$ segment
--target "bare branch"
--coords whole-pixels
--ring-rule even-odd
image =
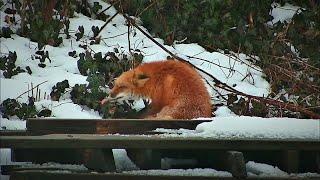
[[[113,20],[116,16],[117,15],[119,14],[118,10],[112,17],[108,19],[104,25],[100,28],[98,33],[97,34],[94,38],[98,37],[101,32],[107,25],[108,24]]]

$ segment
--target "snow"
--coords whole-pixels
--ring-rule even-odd
[[[269,84],[266,80],[262,78],[263,74],[260,69],[261,68],[256,67],[250,62],[246,59],[250,59],[244,54],[239,54],[234,57],[230,55],[219,52],[213,52],[211,53],[207,51],[202,47],[195,43],[193,44],[175,44],[174,47],[178,54],[178,55],[187,59],[196,66],[209,73],[221,81],[226,83],[230,86],[235,86],[234,88],[238,90],[247,94],[258,96],[267,96],[269,93]],[[251,76],[247,76],[247,74],[251,74]],[[232,71],[233,68],[236,71]],[[188,58],[188,56],[191,57],[193,58]],[[204,59],[204,61],[199,59]]]
[[[0,89],[1,87],[0,94],[0,100],[1,102],[8,98],[12,98],[13,99],[18,97],[18,96],[26,91],[27,91],[28,87],[29,84],[26,82],[13,79],[9,79],[1,78],[0,81]],[[26,102],[27,100],[27,95],[21,97],[23,102]],[[12,88],[7,88],[10,87]],[[14,90],[13,88],[14,86]]]
[[[160,170],[147,170],[131,171],[123,172],[125,173],[139,175],[164,175],[185,176],[199,176],[222,177],[232,177],[231,173],[224,171],[218,171],[214,169],[205,168],[203,169],[197,168],[195,169],[178,169]]]
[[[276,167],[269,165],[260,163],[252,162],[254,161],[250,161],[246,163],[246,165],[247,171],[253,174],[261,176],[277,176],[279,177],[288,176],[288,173],[285,172],[281,170],[277,167]]]
[[[26,168],[32,167],[33,168],[58,168],[69,170],[84,171],[88,171],[88,167],[87,169],[83,164],[79,165],[73,164],[61,164],[59,163],[49,162],[47,163],[39,164],[27,163],[22,165],[21,167]]]
[[[221,177],[232,177],[232,174],[228,172],[224,171],[219,171],[214,169],[206,168],[196,168],[194,169],[180,169],[158,170],[141,170],[123,171],[122,173],[128,174],[141,175],[156,175],[171,176],[169,175],[178,176],[198,176]],[[246,163],[246,165],[248,177],[254,178],[263,177],[268,177],[295,178],[306,178],[311,177],[315,178],[320,177],[320,174],[314,173],[297,173],[299,174],[293,173],[289,174],[281,170],[277,167],[261,163],[253,162],[254,161],[250,161]]]
[[[231,111],[227,106],[220,106],[222,107],[218,107],[216,111],[214,112],[216,117],[229,117],[236,116],[236,114]]]
[[[52,110],[52,116],[55,117],[62,117],[72,119],[101,119],[101,117],[98,112],[95,111],[84,106],[82,106],[75,104],[69,99],[70,100],[55,101],[47,100],[43,100],[35,103],[37,110],[41,110],[43,108],[48,108]]]
[[[127,155],[127,153],[125,149],[113,149],[113,155],[115,160],[115,164],[117,172],[127,171],[134,170],[139,170],[139,169],[130,159]]]
[[[320,136],[320,120],[302,119],[280,118],[269,118],[251,117],[241,116],[239,117],[229,117],[213,118],[213,122],[206,122],[201,124],[196,127],[196,131],[200,132],[204,136],[210,136],[227,137],[225,138],[232,137],[255,138],[271,138],[284,139],[288,138],[307,139],[312,139],[319,140]]]
[[[1,118],[0,121],[0,130],[25,130],[26,128],[26,121],[23,121],[17,118],[17,117],[15,118],[8,119],[6,118]]]
[[[285,3],[284,7],[283,5],[282,7],[279,3],[275,3],[275,2],[271,4],[272,10],[271,9],[270,14],[273,18],[274,19],[266,24],[273,25],[280,21],[282,23],[286,22],[287,23],[291,22],[292,17],[296,14],[298,14],[301,12],[301,8],[297,6],[294,6],[288,3]]]
[[[155,132],[168,133],[163,136],[181,136],[190,137],[194,136],[201,137],[226,138],[226,139],[235,138],[244,138],[267,139],[299,139],[303,140],[307,139],[318,140],[320,139],[320,120],[305,119],[283,118],[262,118],[258,117],[238,116],[230,116],[228,117],[224,117],[206,118],[213,120],[210,122],[205,122],[198,125],[195,130],[188,130],[182,129],[176,130],[159,128],[155,130]]]
[[[81,14],[75,13],[75,17],[70,19],[70,31],[76,32],[80,25],[84,26],[84,36],[79,42],[72,39],[66,39],[65,35],[61,35],[63,42],[59,47],[45,46],[44,50],[49,52],[49,56],[52,62],[45,60],[46,68],[38,67],[39,60],[34,59],[38,44],[29,39],[15,35],[10,38],[1,38],[1,55],[6,54],[10,51],[17,51],[17,56],[16,66],[20,66],[24,69],[28,65],[31,69],[33,74],[21,73],[7,80],[0,74],[0,103],[8,98],[16,98],[31,88],[31,83],[35,86],[43,82],[39,87],[42,99],[34,103],[38,111],[45,107],[51,109],[53,117],[58,118],[102,119],[98,113],[86,107],[74,104],[67,95],[58,101],[48,100],[43,94],[49,95],[52,88],[56,83],[67,79],[70,85],[81,84],[87,84],[86,77],[80,74],[77,65],[78,58],[68,57],[68,52],[76,50],[77,54],[85,51],[78,45],[87,43],[92,35],[91,26],[102,26],[105,22],[92,19]],[[215,118],[211,118],[212,122],[202,123],[194,130],[178,129],[180,130],[157,129],[157,132],[166,132],[165,136],[194,136],[228,138],[238,137],[245,138],[278,138],[319,139],[319,120],[277,118],[237,117],[226,105],[217,109]],[[248,59],[247,55],[234,53],[226,54],[219,51],[209,52],[202,47],[195,43],[189,44],[176,44],[172,46],[164,45],[163,39],[155,38],[155,40],[174,53],[188,60],[193,64],[211,74],[215,77],[240,91],[251,95],[266,96],[270,93],[270,87],[259,67],[254,66]],[[129,54],[129,48],[125,18],[120,13],[101,32],[102,43],[88,46],[95,52],[107,53],[117,48],[122,52]],[[127,173],[140,174],[155,174],[221,176],[232,176],[227,172],[217,171],[213,169],[196,169],[180,170],[182,169],[140,171],[130,160],[123,149],[113,150],[117,171],[135,170]],[[130,33],[131,49],[140,49],[144,56],[143,62],[163,60],[169,55],[147,38],[139,30],[131,29]],[[267,23],[272,25],[278,22],[289,22],[295,13],[299,12],[299,8],[286,3],[283,7],[273,2],[270,14],[274,19]],[[275,167],[258,163],[248,162],[247,167],[252,175],[279,174],[288,175]],[[0,129],[15,130],[23,130],[27,127],[25,121],[19,120],[15,116],[8,119],[0,117]],[[0,149],[1,157],[1,164],[11,164],[10,149]],[[10,27],[4,20],[6,5],[0,10],[1,22],[0,27]],[[104,13],[111,16],[116,13],[116,9],[112,7]],[[28,93],[18,98],[18,102],[27,102]],[[136,103],[136,108],[140,110],[144,106],[142,101]],[[105,10],[110,4],[98,0]],[[19,24],[10,26],[14,32],[19,26]],[[217,94],[208,87],[213,98]],[[315,174],[301,174],[301,176],[310,176]],[[90,5],[97,0],[89,0]],[[16,14],[17,20],[21,18]],[[147,32],[146,28],[139,26],[143,29]],[[198,58],[208,61],[204,62]],[[223,90],[218,91],[223,94]],[[246,77],[247,73],[251,75]],[[46,164],[50,166],[55,164]]]
[[[249,177],[277,177],[288,178],[292,177],[299,178],[306,178],[310,177],[315,178],[320,178],[320,174],[314,173],[297,173],[299,174],[293,173],[289,174],[279,169],[278,167],[266,164],[254,162],[255,161],[249,161],[246,163],[246,167],[248,174]]]
[[[9,160],[11,152],[11,149],[0,149],[0,155],[1,153],[0,160],[0,165],[7,165],[9,164]],[[3,180],[9,180],[9,176],[5,175],[3,175],[0,173],[0,179]],[[0,168],[0,172],[1,172],[1,166]]]

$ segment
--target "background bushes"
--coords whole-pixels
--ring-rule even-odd
[[[134,0],[128,1],[110,0],[120,12],[140,17],[144,26],[156,37],[164,39],[166,44],[171,45],[180,41],[186,43],[198,43],[209,51],[221,51],[232,56],[231,51],[237,53],[244,53],[250,56],[250,60],[261,67],[271,85],[271,98],[300,105],[316,112],[320,112],[320,6],[318,1],[314,0],[305,1],[299,0],[258,1],[210,0]],[[38,43],[39,54],[40,62],[39,66],[45,68],[43,62],[50,57],[42,49],[44,45],[59,46],[63,41],[59,34],[64,33],[68,39],[72,37],[78,41],[84,36],[83,26],[79,25],[77,32],[69,32],[69,17],[72,17],[75,11],[90,17],[95,17],[102,20],[106,20],[108,16],[100,14],[96,16],[97,12],[103,8],[96,2],[91,8],[86,1],[77,1],[73,0],[67,1],[56,0],[50,1],[21,1],[12,0],[12,8],[5,9],[7,14],[19,14],[21,18],[21,27],[16,33]],[[140,63],[143,57],[137,50],[132,57],[120,55],[115,48],[114,52],[98,53],[87,52],[79,55],[78,66],[80,73],[88,77],[89,85],[78,85],[71,87],[65,82],[55,86],[52,90],[52,100],[59,100],[61,93],[70,92],[74,102],[102,112],[104,117],[121,117],[130,111],[132,105],[128,104],[117,107],[119,111],[115,110],[116,105],[103,110],[96,100],[105,97],[106,93],[101,87],[106,84],[111,86],[112,79],[132,67]],[[226,104],[236,113],[242,115],[305,117],[300,114],[284,111],[278,108],[252,101],[246,98],[239,98],[233,94],[229,94]],[[271,26],[267,22],[271,21],[270,11],[274,2],[283,5],[287,3],[301,7],[300,13],[295,14],[290,22],[278,22]],[[6,61],[10,67],[0,63],[0,69],[4,71],[4,76],[8,78],[18,73],[26,71],[31,74],[30,70],[16,67],[14,51],[8,55],[1,57],[2,61]],[[0,37],[9,38],[13,32],[10,28],[1,28]],[[18,23],[14,16],[5,20],[13,24]],[[99,27],[92,26],[92,30],[96,35],[99,31]],[[94,36],[90,44],[101,43]],[[78,57],[77,52],[68,52],[71,57]],[[132,58],[136,59],[133,64],[127,60]],[[79,95],[85,93],[85,98]],[[249,112],[249,106],[253,107]],[[0,0],[0,5],[4,3]]]
[[[313,112],[320,112],[320,25],[320,7],[319,2],[315,0],[305,1],[298,0],[262,1],[249,1],[219,0],[215,1],[207,0],[198,1],[192,0],[175,0],[169,1],[161,0],[155,1],[135,0],[133,1],[124,1],[124,11],[132,15],[140,15],[144,26],[155,36],[164,39],[167,44],[173,44],[174,42],[183,40],[184,43],[197,43],[204,47],[209,51],[222,50],[226,53],[230,51],[244,53],[252,57],[251,61],[261,67],[271,85],[272,91],[270,96],[276,99],[301,105],[301,106],[310,108]],[[274,18],[270,15],[273,2],[278,3],[282,6],[288,3],[296,6],[300,6],[299,13],[294,15],[291,22],[278,22],[272,26],[266,23]],[[294,113],[278,111],[272,107],[260,106],[269,109],[273,115],[277,116],[283,113],[289,116],[301,116]],[[238,114],[253,115],[242,109]],[[295,51],[291,50],[294,46]],[[246,104],[250,103],[246,100]]]

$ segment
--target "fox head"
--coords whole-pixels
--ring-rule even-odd
[[[135,99],[138,97],[144,96],[138,92],[142,89],[147,81],[151,78],[144,73],[134,69],[123,73],[117,78],[116,79],[114,83],[114,86],[109,93],[109,96],[105,98],[105,99],[101,101],[101,105],[108,101],[120,101],[130,99]]]

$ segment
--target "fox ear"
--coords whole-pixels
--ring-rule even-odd
[[[150,79],[148,75],[147,77],[147,75],[143,73],[138,73],[140,74],[136,74],[135,81],[135,83],[134,84],[139,87],[141,87]]]

